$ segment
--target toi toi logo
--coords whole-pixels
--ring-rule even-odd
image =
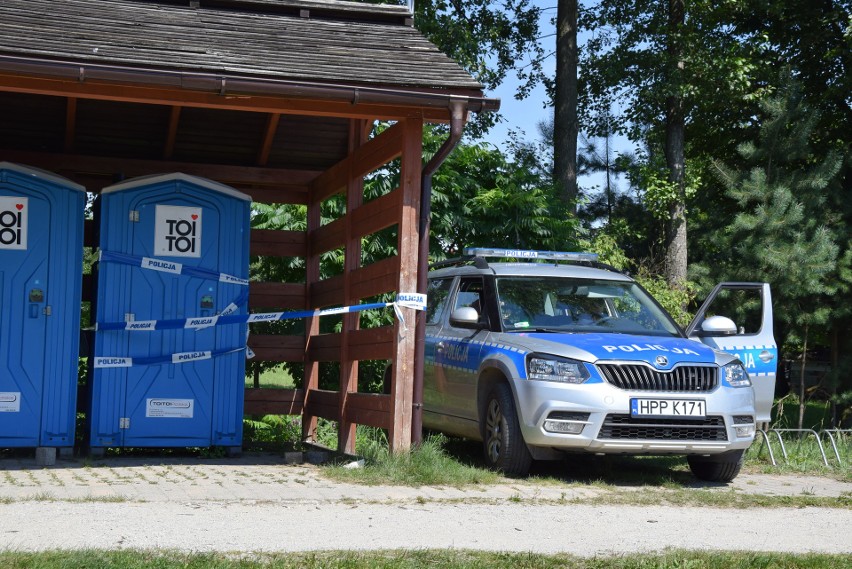
[[[201,208],[192,207],[156,205],[155,254],[159,256],[201,257]]]
[[[28,198],[24,197],[0,197],[0,249],[27,249],[28,206]]]

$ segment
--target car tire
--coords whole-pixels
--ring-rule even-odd
[[[500,383],[494,386],[487,397],[481,422],[485,460],[489,467],[502,472],[506,475],[512,477],[521,477],[527,475],[532,463],[532,457],[522,437],[512,394],[508,384]]]
[[[726,483],[732,481],[739,473],[742,467],[744,459],[744,450],[731,451],[710,457],[694,456],[688,456],[687,460],[691,471],[695,477],[701,480]]]

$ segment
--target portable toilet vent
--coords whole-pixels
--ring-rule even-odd
[[[0,312],[0,447],[35,447],[40,463],[49,464],[56,458],[56,448],[70,449],[74,446],[78,374],[84,213],[86,194],[83,187],[54,174],[6,162],[0,162],[0,294],[2,301]]]
[[[95,204],[99,223],[100,258],[97,266],[96,329],[90,379],[89,444],[91,454],[102,454],[105,447],[223,447],[232,455],[241,451],[247,324],[216,325],[217,316],[247,314],[250,197],[225,185],[180,173],[131,179],[104,189]]]

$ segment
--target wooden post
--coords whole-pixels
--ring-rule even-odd
[[[422,137],[423,119],[407,119],[404,125],[405,130],[401,160],[400,190],[402,194],[398,231],[399,274],[397,292],[415,292],[417,287],[419,206],[422,163]],[[398,319],[395,323],[394,360],[391,395],[392,401],[392,422],[389,435],[391,452],[407,451],[411,444],[411,431],[415,334],[415,310],[407,308],[400,308],[405,324]]]
[[[315,442],[317,423],[317,417],[308,413],[311,392],[318,389],[319,363],[310,357],[310,349],[313,338],[319,335],[319,317],[312,317],[305,320],[305,346],[303,383],[304,395],[302,425],[302,439],[308,441]],[[307,217],[306,274],[306,309],[313,309],[313,288],[319,282],[320,272],[320,255],[311,251],[310,243],[312,233],[321,227],[321,200],[315,199],[312,192],[308,200]]]
[[[341,340],[340,366],[338,452],[355,454],[356,426],[347,415],[348,393],[358,391],[358,362],[351,359],[349,347],[350,331],[358,330],[360,321],[360,313],[347,313],[343,317]],[[343,277],[344,285],[344,304],[350,306],[359,303],[361,299],[354,296],[352,292],[352,274],[361,266],[361,239],[353,229],[353,213],[363,202],[363,179],[351,165],[347,183],[347,204],[344,222],[345,228],[344,269]],[[363,120],[351,120],[349,134],[349,151],[350,155],[367,140],[367,123]]]

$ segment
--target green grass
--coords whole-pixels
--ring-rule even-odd
[[[361,431],[356,442],[356,451],[365,459],[365,467],[358,469],[347,469],[340,465],[331,465],[324,470],[328,476],[338,480],[370,485],[443,486],[463,486],[483,484],[493,484],[502,479],[498,474],[489,470],[466,463],[458,458],[448,455],[444,448],[447,439],[440,435],[427,437],[419,447],[407,453],[390,453],[382,431],[375,429]]]
[[[288,372],[281,366],[277,366],[272,369],[266,370],[261,373],[259,379],[261,388],[295,388],[295,382]],[[247,377],[245,381],[245,388],[254,388],[254,381],[253,377]]]
[[[605,556],[582,558],[566,554],[548,555],[529,553],[511,553],[447,550],[337,551],[253,555],[197,554],[125,550],[117,551],[84,550],[36,553],[0,552],[0,565],[6,569],[87,569],[91,568],[136,569],[381,569],[414,569],[440,567],[450,569],[725,569],[845,569],[849,567],[849,557],[845,555],[808,554],[800,555],[752,552],[708,552],[674,551],[658,554]]]

